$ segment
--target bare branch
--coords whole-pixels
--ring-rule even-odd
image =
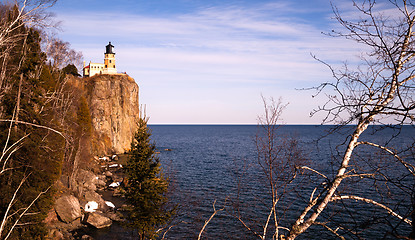
[[[335,229],[335,230],[331,228],[325,223],[319,222],[315,222],[316,225],[318,225],[322,226],[328,230],[332,233],[337,237],[342,240],[344,240],[346,239],[337,232],[339,228]]]
[[[0,119],[0,122],[12,122],[16,123],[23,124],[35,127],[40,128],[46,129],[56,133],[63,137],[65,140],[66,138],[61,132],[49,127],[37,124],[30,123],[23,121],[10,120],[4,119]]]
[[[2,222],[0,226],[0,236],[2,236],[5,229],[6,223],[7,225],[7,221],[9,214],[9,212],[12,206],[13,205],[18,192],[23,184],[27,179],[30,175],[30,174],[21,179],[20,183],[14,192],[12,197],[3,216],[3,218]],[[12,231],[9,231],[9,235],[11,232]]]
[[[386,152],[391,155],[405,166],[408,171],[413,175],[415,176],[415,166],[405,161],[396,153],[390,149],[384,146],[377,144],[365,141],[361,141],[363,142],[359,142],[355,145],[357,146],[362,144],[372,146],[380,149]]]
[[[327,179],[329,178],[325,175],[316,170],[313,169],[307,166],[300,166],[296,168],[301,169],[303,169],[308,170],[317,174],[321,176],[326,179]]]
[[[50,185],[45,191],[41,191],[36,197],[36,198],[32,200],[32,201],[24,210],[15,221],[8,233],[6,237],[4,238],[5,240],[9,238],[11,234],[14,229],[18,224],[20,220],[27,212],[40,197],[44,194],[48,192],[51,187]]]
[[[323,89],[329,88],[335,94],[327,94],[328,101],[312,113],[325,112],[323,123],[332,122],[342,126],[353,124],[354,130],[352,134],[346,138],[348,143],[342,155],[334,178],[317,197],[313,198],[315,190],[311,195],[310,201],[292,227],[287,239],[293,239],[310,227],[335,197],[335,193],[345,178],[354,177],[374,177],[372,173],[354,174],[354,169],[350,170],[350,162],[356,147],[362,144],[370,145],[381,149],[387,152],[404,165],[409,172],[413,173],[414,169],[412,165],[406,162],[394,152],[387,148],[373,143],[359,141],[360,137],[373,122],[381,124],[384,119],[393,120],[394,124],[402,125],[408,122],[413,123],[415,106],[413,96],[415,74],[413,60],[413,50],[415,43],[414,35],[412,29],[415,23],[415,10],[413,4],[409,5],[404,0],[401,19],[394,16],[389,17],[380,12],[374,10],[376,1],[368,0],[360,4],[353,2],[355,8],[360,14],[360,19],[350,21],[343,18],[337,8],[333,6],[333,11],[336,19],[346,31],[344,32],[333,31],[330,35],[353,40],[366,46],[369,51],[362,56],[362,64],[355,70],[349,69],[346,63],[342,70],[336,70],[331,66],[315,57],[314,58],[328,67],[332,74],[334,79],[333,83],[324,83],[314,89],[320,94]],[[391,215],[397,214],[389,211]]]
[[[225,209],[225,205],[223,208],[217,210],[215,206],[216,202],[216,199],[213,204],[213,208],[214,212],[212,214],[209,218],[210,219],[206,220],[202,228],[199,233],[198,238],[198,240],[202,239],[201,238],[201,236],[204,231],[204,230],[209,223],[217,213],[224,210]]]
[[[347,199],[362,201],[366,203],[372,204],[376,206],[384,209],[390,214],[395,217],[396,217],[401,220],[410,225],[412,224],[412,221],[408,219],[401,216],[393,211],[393,210],[386,206],[371,199],[361,197],[357,196],[350,195],[348,196],[333,196],[331,200],[331,201],[335,201]]]

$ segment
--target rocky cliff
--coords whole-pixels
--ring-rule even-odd
[[[96,135],[93,147],[95,154],[99,155],[124,153],[125,151],[129,150],[132,139],[137,128],[137,124],[139,117],[139,88],[134,79],[125,74],[118,74],[116,75],[99,75],[89,78],[85,78],[87,94],[87,99],[92,120],[92,125],[93,131]]]
[[[67,87],[68,116],[68,140],[66,148],[63,173],[59,181],[55,182],[56,191],[54,208],[50,210],[44,222],[48,227],[48,239],[92,239],[87,233],[93,233],[95,229],[105,228],[111,225],[113,221],[122,221],[122,211],[115,211],[123,208],[124,201],[121,196],[118,188],[123,182],[123,169],[127,156],[119,154],[129,150],[133,137],[136,131],[139,118],[139,88],[134,79],[125,74],[118,74],[114,75],[98,75],[88,78],[80,78],[68,75],[66,79]],[[89,127],[81,127],[87,124]],[[84,103],[85,109],[81,107]]]

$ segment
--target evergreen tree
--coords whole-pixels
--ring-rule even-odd
[[[75,65],[73,64],[68,64],[67,66],[62,69],[65,74],[70,74],[74,76],[79,76],[77,77],[81,76],[78,72],[78,71]]]
[[[88,138],[91,134],[91,119],[86,99],[80,94],[72,94],[77,91],[77,87],[64,81],[65,72],[71,74],[77,73],[76,66],[69,64],[65,70],[59,71],[53,69],[51,65],[46,63],[47,57],[41,49],[41,41],[42,33],[34,28],[25,24],[24,18],[19,17],[21,7],[4,5],[0,2],[0,33],[4,35],[0,42],[0,73],[0,121],[0,146],[3,151],[0,155],[0,164],[2,168],[0,172],[0,190],[2,194],[0,198],[0,239],[45,239],[47,234],[47,227],[44,221],[48,212],[53,206],[55,190],[54,184],[62,174],[63,164],[71,165],[66,175],[71,174],[75,164],[73,159],[78,155],[71,153],[80,151],[83,162],[91,159],[88,154]],[[43,8],[49,0],[35,1]],[[1,41],[5,36],[9,41]],[[5,30],[5,26],[11,28]]]
[[[147,120],[140,119],[138,129],[131,145],[130,156],[126,166],[126,172],[128,180],[128,184],[123,188],[125,197],[130,206],[127,212],[127,226],[136,230],[140,239],[152,239],[157,236],[156,230],[161,226],[167,223],[175,212],[175,207],[171,208],[167,207],[168,199],[166,195],[168,190],[168,180],[162,176],[160,163],[155,151],[155,144],[150,141],[151,133],[147,126]]]

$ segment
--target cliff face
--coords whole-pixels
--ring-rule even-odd
[[[99,155],[123,153],[130,149],[130,145],[137,128],[137,124],[139,117],[139,88],[134,79],[125,74],[119,74],[115,75],[99,75],[86,79],[87,83],[88,103],[92,120],[92,128],[96,136],[93,146],[95,153]]]
[[[50,239],[75,239],[71,232],[75,229],[90,226],[97,228],[108,227],[114,221],[121,221],[122,215],[118,212],[108,211],[109,209],[122,206],[110,206],[98,192],[106,190],[106,194],[112,192],[107,190],[111,187],[111,183],[118,183],[122,181],[122,176],[115,173],[122,167],[118,156],[108,157],[110,155],[122,153],[130,149],[131,142],[136,131],[139,118],[139,87],[132,78],[124,74],[115,75],[97,75],[90,78],[80,78],[68,75],[66,79],[67,87],[65,100],[68,104],[67,111],[67,130],[68,141],[65,149],[64,168],[59,180],[55,185],[57,189],[54,208],[49,211],[47,218],[44,222],[48,225]],[[89,202],[94,202],[97,212],[84,214]],[[80,211],[82,206],[84,211]]]

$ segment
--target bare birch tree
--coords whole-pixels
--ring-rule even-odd
[[[335,124],[334,133],[346,128],[352,133],[346,136],[343,147],[339,149],[333,165],[334,175],[327,175],[306,165],[297,165],[286,158],[280,159],[279,152],[273,152],[279,148],[274,142],[277,125],[274,120],[278,121],[283,105],[265,105],[266,115],[261,120],[266,133],[265,138],[257,139],[258,160],[269,183],[271,202],[266,220],[262,227],[262,232],[256,231],[239,215],[235,215],[245,228],[251,231],[258,238],[265,239],[273,224],[272,239],[295,239],[314,225],[322,226],[337,238],[346,239],[342,234],[347,233],[360,239],[359,232],[347,228],[335,221],[332,215],[326,213],[332,208],[340,207],[339,212],[346,210],[343,206],[348,200],[377,212],[383,212],[390,218],[396,220],[388,222],[390,230],[376,229],[378,231],[387,231],[382,237],[389,235],[396,238],[415,239],[415,157],[415,141],[399,148],[390,143],[398,139],[407,125],[414,125],[415,101],[414,97],[415,81],[415,36],[413,29],[415,22],[415,4],[407,0],[390,0],[388,9],[378,7],[376,0],[368,0],[361,3],[352,1],[354,7],[360,15],[349,21],[341,15],[337,8],[333,6],[335,17],[344,30],[339,32],[334,30],[329,35],[346,38],[364,46],[367,51],[361,57],[359,66],[355,69],[346,64],[339,70],[315,57],[319,61],[327,66],[331,71],[334,81],[324,83],[314,88],[318,93],[327,92],[328,101],[311,113],[325,113],[323,124]],[[295,171],[286,171],[287,176],[280,178],[275,170],[283,168],[285,164],[314,174],[321,179],[318,184],[308,192],[303,192],[302,197],[308,200],[289,228],[280,225],[277,217],[278,205],[285,188],[296,178]],[[393,129],[386,141],[362,138],[369,129],[382,130]],[[392,193],[396,190],[407,195],[410,199],[395,199]],[[367,184],[372,188],[369,194],[362,193],[365,189],[360,185]],[[355,184],[360,189],[354,189],[352,183],[358,183],[362,179],[362,184]],[[359,210],[349,216],[359,217]],[[281,234],[278,229],[286,230],[287,235]],[[401,226],[410,231],[400,232]],[[352,187],[351,191],[344,191],[345,187]]]
[[[65,42],[57,38],[53,37],[49,37],[47,40],[46,48],[45,50],[47,54],[53,70],[60,70],[69,64],[74,64],[78,69],[82,69],[82,53],[74,50],[70,48],[70,42]]]
[[[324,188],[316,189],[311,193],[309,202],[291,227],[286,239],[294,239],[315,224],[325,224],[317,221],[322,218],[322,214],[334,201],[345,200],[352,200],[378,207],[376,211],[384,211],[400,220],[405,224],[411,225],[412,221],[409,216],[403,216],[395,211],[393,207],[385,205],[367,197],[362,197],[358,195],[344,195],[339,191],[343,182],[355,178],[373,178],[378,174],[375,172],[365,173],[356,168],[360,163],[351,164],[358,150],[364,146],[380,150],[402,164],[412,175],[414,171],[413,160],[404,159],[393,149],[386,145],[379,143],[361,140],[362,135],[370,125],[391,126],[399,128],[406,124],[413,125],[415,104],[414,99],[415,76],[414,47],[415,42],[413,28],[415,21],[415,7],[411,1],[404,1],[390,0],[392,8],[385,12],[378,8],[375,0],[361,2],[353,1],[353,5],[360,14],[359,19],[347,20],[342,17],[337,8],[333,7],[336,20],[344,27],[344,32],[333,31],[332,35],[352,40],[367,47],[369,51],[363,55],[361,60],[362,64],[355,70],[346,65],[343,69],[337,70],[327,64],[331,71],[334,78],[334,82],[326,82],[315,88],[319,92],[330,90],[328,101],[314,112],[322,112],[327,113],[323,123],[334,123],[341,127],[352,123],[353,133],[347,137],[347,144],[342,153],[336,172],[332,178],[326,177],[323,181],[328,183]],[[337,230],[329,229],[336,235]]]
[[[0,89],[1,89],[0,93],[8,90],[10,86],[7,84],[6,77],[9,75],[7,70],[16,72],[20,69],[9,69],[9,64],[8,63],[13,54],[13,50],[19,42],[27,37],[27,32],[18,30],[24,26],[29,27],[35,27],[39,28],[51,26],[51,21],[47,21],[50,15],[46,10],[55,4],[56,0],[16,0],[5,3],[0,3]]]
[[[299,143],[295,137],[285,135],[281,133],[282,121],[282,113],[288,104],[284,104],[280,98],[277,102],[272,98],[268,100],[262,97],[264,106],[264,114],[258,117],[258,130],[255,140],[257,152],[257,163],[265,180],[267,191],[270,197],[268,201],[268,213],[262,226],[261,232],[255,233],[259,238],[265,240],[268,236],[272,236],[272,239],[277,239],[282,235],[280,230],[286,231],[287,227],[281,224],[283,214],[287,205],[282,202],[287,201],[285,197],[292,191],[292,185],[299,174],[299,167],[303,165],[305,160],[299,147]],[[239,219],[246,228],[247,226],[240,217]]]
[[[305,180],[302,167],[306,161],[304,154],[300,147],[300,143],[292,132],[289,136],[283,129],[285,127],[282,121],[282,113],[288,104],[284,104],[281,99],[277,100],[262,97],[264,109],[264,114],[258,117],[257,124],[258,122],[257,131],[254,141],[256,149],[256,158],[252,161],[240,163],[235,163],[238,167],[233,172],[237,181],[237,195],[230,197],[231,206],[227,207],[227,212],[237,220],[253,237],[264,240],[267,239],[279,239],[289,230],[286,219],[286,212],[291,210],[291,198],[296,195],[296,191],[301,191],[301,186]],[[261,194],[255,197],[255,192],[252,188],[257,189]],[[248,201],[246,194],[250,195]],[[252,181],[257,183],[252,185]]]

